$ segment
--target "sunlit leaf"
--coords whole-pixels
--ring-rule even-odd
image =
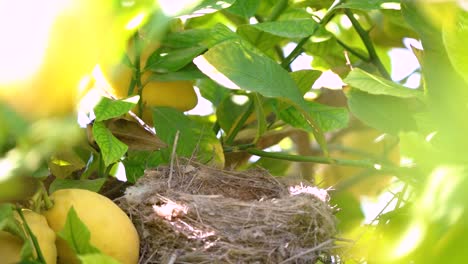
[[[295,82],[302,94],[304,94],[310,90],[317,79],[321,76],[322,72],[315,70],[300,70],[292,72],[290,74],[292,78]]]
[[[367,93],[375,95],[386,95],[403,98],[418,98],[422,99],[423,95],[421,91],[407,88],[403,86],[393,82],[386,79],[372,74],[357,68],[350,72],[343,81],[352,87],[360,90]]]
[[[259,93],[264,96],[269,97],[277,97],[294,103],[304,116],[318,142],[327,154],[326,143],[323,133],[320,128],[312,118],[306,113],[307,106],[298,87],[285,69],[269,58],[263,55],[254,49],[246,46],[243,42],[232,40],[223,42],[211,48],[203,55],[196,58],[194,62],[207,76],[224,86],[231,88],[238,88]]]
[[[70,247],[76,254],[80,254],[99,253],[99,250],[93,246],[90,242],[91,234],[86,226],[80,219],[77,214],[73,206],[68,211],[66,219],[65,224],[62,230],[58,232],[58,236],[66,241]]]
[[[186,48],[178,49],[162,53],[158,51],[158,52],[150,56],[146,64],[146,68],[152,71],[159,72],[174,72],[179,70],[191,63],[194,58],[203,52],[207,48],[200,46],[193,46]]]
[[[224,163],[224,159],[223,150],[220,142],[216,137],[208,124],[195,121],[186,116],[182,113],[172,108],[166,107],[155,107],[153,110],[153,118],[156,130],[161,139],[168,143],[171,147],[167,150],[171,152],[173,147],[176,147],[176,153],[181,156],[190,158],[191,157],[196,157],[198,161],[211,164],[218,167],[223,167]],[[176,141],[176,134],[180,134]]]
[[[137,151],[129,151],[127,158],[122,161],[125,167],[125,171],[127,179],[127,181],[131,183],[135,183],[138,179],[144,175],[144,170],[151,167],[155,167],[160,164],[163,164],[163,160],[160,156],[161,152]]]
[[[400,7],[400,0],[369,0],[365,1],[357,0],[349,0],[337,6],[337,8],[345,8],[356,9],[360,10],[367,11],[378,9],[397,9],[397,11]]]
[[[140,96],[135,96],[130,98],[119,100],[113,100],[106,97],[102,97],[101,101],[95,106],[94,111],[96,117],[95,121],[101,121],[106,120],[124,115],[134,107],[138,102]]]
[[[93,136],[101,150],[104,163],[107,166],[121,159],[123,155],[127,152],[128,146],[120,141],[105,127],[104,123],[100,122],[94,122],[92,130]]]
[[[93,264],[97,263],[102,264],[119,264],[119,262],[112,258],[108,256],[101,254],[91,253],[93,254],[88,254],[80,255],[78,256],[79,260],[80,258],[81,264]]]
[[[278,36],[288,38],[302,38],[310,36],[314,34],[319,24],[312,19],[297,19],[295,20],[277,21],[260,23],[252,25],[251,26],[265,32]]]
[[[186,29],[188,30],[173,32],[169,33],[164,39],[162,43],[162,46],[176,49],[189,48],[197,46],[210,36],[213,30],[211,29]]]
[[[226,11],[245,18],[249,18],[255,15],[256,12],[260,4],[260,0],[236,0],[233,5],[226,9]]]
[[[106,180],[105,178],[98,178],[100,179],[88,180],[84,180],[62,179],[55,179],[51,184],[49,188],[49,192],[52,193],[56,191],[56,190],[73,188],[89,190],[94,192],[98,192],[104,184]]]
[[[345,128],[348,125],[349,117],[348,111],[344,108],[334,107],[328,106],[313,102],[306,102],[307,110],[314,119],[322,129],[324,131],[328,131]],[[295,108],[287,104],[283,103],[277,103],[275,107],[276,112],[280,119],[293,126],[299,128],[303,129],[307,131],[312,132],[310,126],[300,112]]]
[[[452,24],[453,23],[448,23],[444,26],[443,31],[443,38],[447,53],[453,65],[455,70],[468,82],[468,52],[465,45],[468,41],[468,12],[464,11],[459,11],[456,17],[456,21]]]
[[[368,125],[382,131],[384,131],[392,134],[396,134],[400,131],[416,130],[416,123],[413,116],[409,102],[401,98],[384,95],[373,95],[356,89],[352,89],[346,93],[348,100],[348,105],[352,113],[359,119]]]
[[[222,86],[210,79],[206,78],[203,79],[198,81],[196,85],[200,90],[201,95],[206,99],[208,100],[216,107],[228,96],[230,95],[230,90]]]

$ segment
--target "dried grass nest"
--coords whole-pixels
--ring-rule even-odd
[[[270,175],[264,170],[258,169],[241,172],[220,170],[191,162],[174,168],[162,167],[145,171],[145,175],[133,186],[128,188],[125,193],[118,201],[119,205],[130,215],[141,237],[141,256],[140,263],[313,263],[327,259],[332,255],[336,223],[332,209],[329,205],[326,191],[314,187],[301,185],[289,187]]]

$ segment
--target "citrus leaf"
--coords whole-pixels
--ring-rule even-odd
[[[102,153],[103,159],[106,167],[113,163],[121,159],[121,157],[128,151],[128,146],[123,143],[116,138],[106,127],[103,122],[95,122],[92,128],[93,136],[96,142],[100,148]]]
[[[198,11],[203,11],[203,14],[206,14],[207,9],[208,10],[212,12],[216,12],[214,11],[225,9],[230,7],[236,0],[225,0],[221,1],[217,0],[204,0],[193,10]]]
[[[187,29],[187,30],[169,33],[162,42],[162,46],[177,49],[193,47],[198,45],[208,38],[213,31],[209,29]]]
[[[209,78],[206,78],[199,80],[196,85],[200,90],[201,95],[206,99],[210,101],[216,108],[219,106],[222,101],[230,95],[230,90],[223,87]]]
[[[94,192],[98,192],[101,188],[105,182],[106,180],[105,178],[101,178],[92,180],[80,180],[66,179],[62,179],[56,178],[51,184],[49,188],[49,192],[53,193],[57,190],[64,189],[68,189],[73,188],[89,190]]]
[[[244,18],[249,18],[255,15],[256,12],[260,4],[260,0],[237,0],[228,8],[225,10],[233,14],[240,16]]]
[[[232,133],[237,133],[233,130],[239,131],[240,127],[244,126],[247,119],[253,112],[252,104],[250,100],[245,103],[241,105],[233,101],[234,97],[226,97],[218,106],[216,110],[217,121],[226,134],[226,137],[234,139],[236,135]]]
[[[237,30],[237,34],[244,40],[246,40],[253,45],[258,49],[265,52],[269,50],[281,42],[285,38],[278,36],[274,35],[261,30],[250,25],[247,24],[239,26]]]
[[[468,12],[461,12],[457,15],[455,23],[447,23],[443,28],[443,38],[444,44],[446,48],[448,56],[452,64],[454,69],[468,82],[468,52],[465,46],[468,40]]]
[[[416,129],[416,123],[410,110],[410,102],[402,98],[384,95],[373,95],[356,89],[352,89],[346,93],[346,94],[350,111],[359,119],[368,125],[384,132],[392,134],[396,134],[400,131],[408,131]]]
[[[194,46],[196,47],[191,47],[179,49],[161,53],[162,51],[158,50],[148,58],[146,65],[146,69],[157,72],[174,72],[179,70],[191,63],[194,58],[206,50],[206,47],[200,46]]]
[[[83,255],[78,255],[78,257],[81,262],[81,264],[95,264],[97,263],[102,264],[119,264],[119,262],[113,258],[110,257],[106,255],[100,254],[87,254]]]
[[[262,31],[278,36],[288,38],[304,38],[313,35],[318,27],[318,23],[311,19],[293,19],[295,20],[278,21],[259,23],[250,26]]]
[[[381,77],[373,75],[369,73],[358,68],[356,68],[348,74],[348,75],[344,80],[347,84],[354,88],[358,89],[364,92],[375,95],[386,95],[403,98],[416,98],[423,99],[423,93],[418,90],[410,89]]]
[[[267,97],[277,97],[292,102],[304,116],[307,122],[311,126],[314,136],[324,151],[324,153],[328,153],[325,138],[321,129],[306,111],[307,107],[306,102],[303,98],[301,93],[293,79],[289,76],[288,72],[275,62],[264,55],[258,52],[252,47],[247,47],[245,43],[238,40],[229,40],[221,43],[211,48],[203,55],[196,58],[194,62],[199,68],[204,73],[212,79],[224,86],[230,88],[238,88],[255,92]]]
[[[79,255],[83,254],[96,253],[101,252],[91,244],[90,241],[91,235],[88,228],[86,226],[80,219],[77,214],[73,206],[68,210],[66,221],[64,226],[62,230],[58,232],[58,236],[65,240],[73,251]]]
[[[14,215],[14,210],[15,210],[13,205],[9,203],[2,203],[4,204],[0,204],[0,230],[9,232],[10,233],[21,238],[25,238],[25,233],[24,233],[21,225],[16,219]]]
[[[347,3],[343,3],[335,7],[338,8],[343,8],[356,9],[364,11],[377,10],[381,9],[385,9],[386,4],[392,4],[399,5],[400,1],[401,0],[369,0],[365,1],[359,0],[349,0],[345,2]]]
[[[349,120],[349,116],[348,112],[345,108],[337,107],[333,107],[313,102],[307,102],[307,110],[314,119],[324,131],[330,131],[340,129],[347,127]],[[276,112],[280,119],[294,127],[303,129],[312,133],[312,129],[303,116],[296,108],[286,103],[282,102],[276,102],[274,105]]]
[[[204,78],[205,76],[201,71],[192,64],[190,64],[185,67],[175,72],[159,73],[152,74],[147,80],[150,82],[155,81],[162,82],[179,81],[194,80]]]
[[[72,174],[72,173],[85,167],[86,163],[73,151],[63,151],[52,156],[48,163],[48,166],[51,173],[58,178],[65,178]]]
[[[125,167],[125,171],[127,179],[127,181],[131,183],[135,183],[138,179],[144,175],[144,170],[150,167],[155,167],[163,163],[160,152],[138,151],[129,151],[127,158],[122,161]]]
[[[124,115],[134,107],[138,102],[140,96],[134,96],[129,98],[120,100],[113,100],[106,97],[103,97],[99,103],[98,103],[94,109],[94,114],[95,112],[96,117],[95,121],[101,121],[106,120]]]
[[[257,124],[257,130],[254,142],[257,142],[266,131],[267,129],[267,125],[266,118],[263,106],[262,99],[258,93],[253,93],[252,97],[253,99],[254,106]]]
[[[302,103],[303,100],[298,88],[287,72],[279,65],[266,56],[262,55],[247,47],[243,43],[238,40],[229,40],[216,45],[210,49],[203,55],[196,58],[194,62],[201,71],[209,77],[224,86],[230,88],[238,88],[259,93],[268,97],[276,97],[287,98],[293,101]]]
[[[304,94],[310,90],[317,79],[321,76],[322,72],[317,70],[300,70],[290,73],[291,78],[295,81],[295,82],[302,94]]]
[[[211,129],[211,124],[204,123],[191,119],[175,109],[167,107],[153,107],[153,118],[156,130],[160,138],[172,146],[168,149],[172,151],[172,150],[177,132],[179,132],[179,136],[176,145],[176,152],[179,156],[188,157],[197,157],[197,160],[203,163],[208,163],[218,167],[223,167],[224,163],[224,156],[221,144]]]

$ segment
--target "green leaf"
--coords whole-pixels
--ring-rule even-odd
[[[226,98],[231,94],[230,90],[222,86],[210,79],[206,78],[203,79],[198,81],[196,85],[200,90],[201,95],[206,99],[208,100],[216,107]]]
[[[13,139],[21,136],[25,134],[28,130],[29,125],[23,117],[8,106],[0,101],[0,118],[3,122],[0,122],[0,154],[3,154],[6,149],[3,149],[10,144],[13,144]]]
[[[202,123],[191,119],[175,109],[167,107],[155,107],[153,110],[153,118],[156,130],[160,138],[172,146],[168,151],[172,151],[172,150],[177,132],[179,132],[179,136],[176,145],[176,152],[179,156],[188,157],[196,157],[199,162],[205,163],[209,163],[214,166],[223,167],[224,163],[224,156],[221,144],[211,129],[211,124]]]
[[[232,5],[228,8],[225,10],[233,14],[240,16],[244,18],[249,18],[255,15],[256,12],[260,4],[260,0],[239,0],[235,1],[233,5]]]
[[[381,9],[385,9],[386,5],[385,4],[397,4],[397,5],[402,1],[398,0],[368,0],[364,1],[360,0],[349,0],[337,6],[336,8],[343,8],[356,9],[364,11],[368,11]]]
[[[192,64],[190,64],[185,67],[175,72],[159,73],[154,73],[147,79],[150,83],[152,81],[165,82],[177,81],[194,80],[203,78],[207,77],[197,68]]]
[[[85,167],[86,163],[73,151],[64,151],[53,155],[48,163],[48,168],[52,174],[58,178],[65,178],[71,175],[72,173]]]
[[[444,44],[446,48],[448,56],[452,64],[454,69],[468,82],[468,52],[466,48],[466,43],[468,43],[468,12],[459,12],[456,17],[456,21],[452,23],[447,23],[443,28],[443,38]]]
[[[123,165],[124,163],[127,181],[131,183],[135,183],[138,179],[144,175],[144,170],[150,167],[155,167],[164,162],[160,156],[160,152],[154,151],[155,152],[143,151],[129,151],[127,158],[123,160]]]
[[[288,72],[275,62],[252,48],[249,48],[241,41],[232,40],[223,42],[210,49],[203,55],[196,58],[194,62],[199,68],[205,74],[222,85],[229,88],[239,88],[250,91],[257,92],[266,97],[277,97],[294,103],[307,120],[307,122],[311,127],[315,137],[326,154],[327,152],[326,143],[322,130],[306,112],[307,105],[304,100],[301,93],[293,79],[289,76]]]
[[[267,97],[277,97],[289,99],[297,103],[302,104],[303,100],[302,96],[298,88],[286,70],[266,56],[262,55],[247,47],[242,42],[235,40],[229,40],[221,43],[208,50],[204,55],[197,57],[194,61],[200,70],[212,79],[224,86],[230,88],[239,88],[250,91],[257,92]]]
[[[13,205],[9,203],[4,203],[0,204],[0,230],[9,232],[10,233],[23,239],[25,238],[25,234],[20,223],[17,220],[14,215],[15,210]]]
[[[94,192],[98,192],[104,184],[106,180],[105,178],[102,178],[90,180],[80,180],[66,179],[62,179],[56,178],[51,184],[49,188],[49,192],[52,193],[56,191],[56,190],[73,188],[89,190]]]
[[[267,129],[267,125],[266,118],[263,106],[263,104],[261,96],[257,93],[253,93],[251,97],[253,98],[253,100],[256,118],[257,124],[257,130],[254,142],[257,142],[266,131]]]
[[[163,41],[162,44],[163,47],[167,47],[175,49],[189,48],[191,47],[198,46],[213,33],[211,29],[187,29],[187,30],[169,33]]]
[[[148,59],[146,63],[146,70],[165,73],[166,72],[174,72],[179,70],[191,63],[194,58],[206,50],[206,47],[200,46],[195,46],[186,48],[178,49],[166,52],[162,52],[161,50],[157,50],[156,53],[152,54]]]
[[[330,131],[340,129],[347,127],[349,120],[349,116],[348,112],[345,108],[328,106],[313,102],[307,102],[307,110],[314,119],[322,129],[324,131]],[[275,110],[280,119],[294,127],[303,129],[310,132],[313,132],[310,126],[306,120],[300,112],[294,107],[286,103],[282,102],[276,102],[275,106]]]
[[[102,121],[121,116],[125,114],[133,108],[138,102],[140,96],[134,96],[129,98],[120,100],[113,100],[106,97],[102,97],[101,101],[97,104],[94,110],[96,117],[95,121]]]
[[[293,20],[265,22],[252,25],[250,26],[262,31],[278,36],[288,38],[303,38],[308,37],[314,34],[319,24],[312,19],[296,19]]]
[[[103,264],[119,264],[120,262],[106,255],[93,253],[93,254],[78,255],[78,257],[81,262],[81,264],[98,264],[96,263]]]
[[[242,25],[237,28],[237,33],[242,39],[247,41],[258,49],[265,52],[268,51],[280,43],[285,38],[278,36],[259,30],[251,25],[245,24],[247,25]]]
[[[211,48],[212,47],[225,41],[234,40],[239,40],[239,36],[225,25],[217,23],[213,28],[212,28],[210,33],[211,33],[209,38],[208,38],[203,42],[204,46]]]
[[[294,80],[300,91],[303,95],[310,90],[317,79],[321,76],[322,72],[317,70],[298,70],[300,71],[291,72],[290,75],[293,80]]]
[[[226,137],[229,138],[234,139],[235,135],[238,131],[244,125],[247,118],[246,117],[250,116],[253,112],[253,108],[250,100],[245,103],[241,105],[235,102],[234,101],[234,97],[226,97],[218,106],[216,110],[217,121],[226,134]],[[239,123],[244,119],[242,124]],[[247,95],[242,97],[247,98]],[[236,127],[237,131],[234,131]]]
[[[348,105],[351,112],[359,119],[368,125],[384,132],[392,134],[398,134],[399,131],[407,131],[416,129],[416,123],[413,117],[410,105],[410,102],[404,99],[396,97],[384,95],[374,95],[355,89],[351,89],[346,95],[348,99]]]
[[[367,93],[375,95],[387,95],[402,98],[414,98],[423,99],[423,93],[419,90],[410,89],[381,77],[373,75],[367,72],[360,69],[356,68],[348,74],[348,75],[343,81],[352,87],[360,90]]]
[[[237,0],[221,0],[223,1],[215,0],[204,0],[194,9],[195,11],[206,10],[210,10],[211,12],[228,8]]]
[[[128,146],[123,143],[114,136],[106,127],[103,122],[95,122],[92,129],[93,135],[95,140],[99,147],[100,147],[105,166],[109,166],[111,164],[116,162],[121,159],[121,157],[128,151]]]
[[[69,210],[67,214],[66,222],[62,230],[58,232],[58,236],[65,240],[73,251],[78,255],[94,253],[100,253],[100,251],[92,245],[91,245],[90,241],[91,235],[88,228],[86,226],[80,219],[77,214],[73,206]]]

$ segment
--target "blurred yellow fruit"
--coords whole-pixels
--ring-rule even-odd
[[[158,106],[163,106],[172,107],[182,111],[187,111],[195,107],[198,101],[193,85],[193,81],[174,81],[162,82],[149,80],[152,72],[146,71],[141,75],[141,83],[144,85],[141,99],[144,106],[143,113],[138,113],[137,109],[134,109],[142,118],[147,124],[153,124],[152,120],[151,107]],[[104,73],[110,83],[111,87],[110,93],[118,98],[123,98],[132,95],[138,94],[138,90],[135,86],[133,93],[129,94],[129,89],[133,74],[132,70],[128,65],[120,64],[110,67],[104,66]],[[151,54],[160,45],[153,43],[145,43],[145,47],[141,55],[141,69],[144,69],[146,61]],[[130,59],[133,57],[133,47],[131,42],[128,49]]]
[[[392,175],[374,175],[368,176],[364,175],[363,178],[353,178],[364,172],[365,169],[354,167],[332,165],[322,166],[323,171],[319,174],[321,179],[316,179],[327,187],[342,184],[346,181],[351,181],[347,187],[350,192],[358,198],[363,195],[374,196],[381,192],[390,182]],[[336,158],[357,160],[361,159],[371,159],[364,154],[371,155],[379,159],[390,143],[388,139],[379,137],[383,134],[377,130],[369,129],[364,130],[352,131],[341,136],[338,143],[345,148],[351,149],[360,152],[365,155],[360,155],[360,153],[353,153],[335,150],[330,152],[330,156]],[[398,147],[394,147],[387,156],[388,160],[398,165],[400,157]]]
[[[129,217],[115,204],[108,198],[97,193],[86,190],[78,189],[63,189],[57,191],[50,195],[54,203],[53,207],[44,213],[51,228],[58,233],[64,227],[69,209],[73,206],[79,218],[87,227],[91,234],[90,243],[103,253],[115,259],[123,264],[137,264],[139,255],[139,236]],[[64,240],[57,239],[58,262],[64,264],[79,263],[75,254]]]
[[[55,238],[56,240],[55,232],[49,227],[45,217],[30,210],[24,210],[23,213],[27,223],[36,237],[43,255],[47,264],[56,264],[57,252],[55,244]],[[20,255],[23,242],[20,238],[4,231],[0,231],[0,263],[11,264],[19,262],[21,259]],[[34,254],[36,257],[35,251]]]
[[[103,50],[110,54],[123,49],[124,40],[129,33],[124,30],[123,21],[116,18],[116,6],[113,0],[98,1],[80,0],[50,0],[38,1],[32,0],[16,1],[0,0],[0,33],[2,37],[0,44],[0,100],[9,104],[17,111],[30,118],[67,114],[73,111],[77,102],[78,88],[81,79],[91,72],[93,67],[103,55]],[[112,46],[105,44],[112,42]]]

